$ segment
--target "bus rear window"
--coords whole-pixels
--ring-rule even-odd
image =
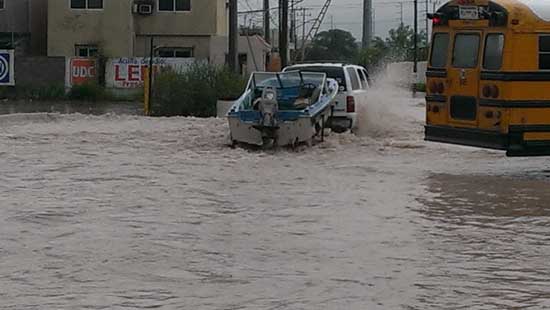
[[[550,70],[550,35],[541,35],[539,38],[539,69],[544,70]]]
[[[480,38],[478,34],[474,34],[468,33],[469,34],[462,33],[464,34],[457,34],[455,38],[453,53],[453,66],[459,68],[473,68],[477,66],[478,59]]]
[[[486,38],[484,56],[483,65],[484,69],[491,70],[498,70],[501,68],[502,62],[504,43],[504,34],[488,34]]]
[[[432,67],[439,68],[445,67],[447,64],[447,60],[449,40],[449,33],[436,33],[433,38],[432,49],[430,64]]]

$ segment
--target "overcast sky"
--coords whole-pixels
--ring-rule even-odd
[[[324,30],[330,29],[333,24],[335,28],[344,29],[350,31],[358,41],[362,38],[362,12],[363,0],[332,0],[330,9],[324,21],[321,29]],[[401,16],[400,12],[401,2],[403,7],[403,22],[408,25],[413,25],[413,0],[373,0],[373,5],[375,18],[375,35],[385,37],[389,29],[399,26]],[[310,19],[316,17],[326,0],[306,0],[298,6],[312,8],[309,12],[312,16],[307,18]],[[239,0],[240,7],[238,11],[248,10],[250,6],[254,9],[261,9],[263,0]],[[419,0],[419,30],[426,26],[423,19],[425,15],[425,0]],[[261,23],[261,16],[257,15],[254,17],[248,16],[258,23]],[[271,0],[272,7],[278,6],[278,0]],[[430,0],[430,13],[432,10],[432,5]]]

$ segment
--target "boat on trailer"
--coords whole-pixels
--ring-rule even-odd
[[[230,138],[232,144],[242,143],[261,146],[294,146],[303,142],[311,144],[315,136],[320,136],[323,140],[325,126],[333,113],[334,99],[338,92],[338,84],[335,80],[327,78],[325,73],[292,71],[283,73],[267,72],[256,72],[251,75],[245,91],[242,95],[231,107],[227,115],[230,129]]]

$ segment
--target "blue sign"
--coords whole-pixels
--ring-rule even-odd
[[[0,86],[11,86],[15,85],[15,81],[14,76],[15,75],[14,68],[14,55],[13,50],[0,50]]]

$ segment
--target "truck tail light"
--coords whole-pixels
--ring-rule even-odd
[[[347,113],[354,113],[355,111],[355,100],[353,96],[347,96],[346,101],[346,109]]]

